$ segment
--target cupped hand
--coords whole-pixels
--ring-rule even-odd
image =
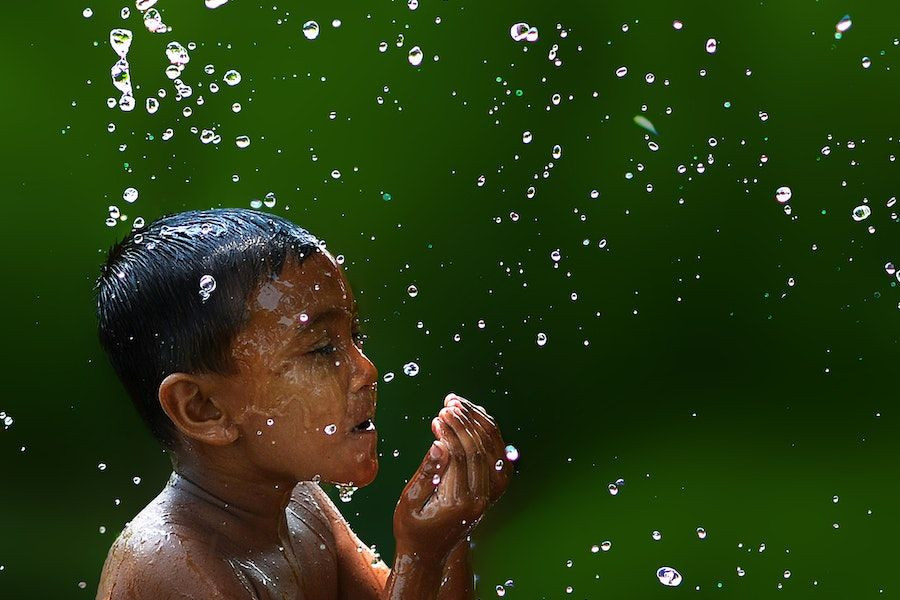
[[[407,552],[443,560],[458,543],[466,538],[491,505],[495,503],[507,488],[512,469],[504,455],[504,443],[494,420],[482,407],[454,394],[448,394],[443,401],[445,405],[431,423],[436,440],[403,491],[394,513],[394,531],[398,553]]]

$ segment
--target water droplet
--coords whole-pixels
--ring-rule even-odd
[[[132,30],[116,28],[110,31],[110,36],[109,38],[111,47],[121,58],[125,58],[130,48],[133,39]]]
[[[351,485],[335,484],[338,491],[340,500],[343,502],[351,502],[352,496],[358,488]]]
[[[138,190],[132,187],[124,189],[123,195],[123,199],[127,202],[132,203],[136,201],[139,195]]]
[[[615,72],[616,76],[620,78],[624,77],[627,74],[628,70],[626,66],[622,66],[615,70]]]
[[[786,186],[781,186],[776,191],[775,198],[778,202],[782,204],[787,203],[791,199],[792,195],[792,191],[790,187]]]
[[[611,548],[611,541],[607,540],[603,541],[600,545],[600,549],[604,552],[608,552]]]
[[[850,15],[844,15],[836,25],[836,39],[841,39],[837,34],[841,34],[847,31],[851,28],[852,24],[852,20]]]
[[[658,133],[651,121],[642,115],[636,115],[633,119],[634,123],[646,130],[654,134],[654,135],[658,135]]]
[[[229,0],[205,0],[205,6],[210,9],[215,9],[227,3]]]
[[[250,136],[242,135],[236,137],[235,142],[237,147],[242,149],[246,148],[250,145],[251,141],[249,137]]]
[[[538,40],[539,34],[537,27],[530,27],[528,32],[525,38],[526,41],[532,43]]]
[[[786,579],[790,578],[791,574],[792,573],[788,570],[785,570],[783,574],[783,577]]]
[[[437,485],[440,483],[441,479],[440,475],[437,473],[435,473],[432,478],[432,481],[433,485]]]
[[[404,364],[403,369],[404,374],[411,377],[416,376],[419,372],[420,369],[416,362],[411,362]]]
[[[238,71],[234,69],[229,69],[224,75],[223,79],[226,84],[230,86],[234,86],[241,82],[242,76]]]
[[[166,55],[172,65],[182,66],[189,62],[190,59],[187,51],[181,44],[176,41],[174,41],[167,44],[166,51]]]
[[[140,11],[145,11],[152,7],[156,4],[158,0],[136,0],[136,8]]]
[[[619,490],[617,485],[615,483],[611,483],[609,484],[608,485],[608,490],[610,494],[614,496],[618,494]]]
[[[88,7],[83,9],[82,14],[84,18],[91,18],[93,15],[93,11],[92,9]]]
[[[871,212],[871,208],[866,205],[861,205],[854,208],[852,212],[852,217],[854,221],[859,222],[864,220],[870,216]]]
[[[104,471],[107,467],[107,465],[106,464],[101,462],[101,463],[98,464],[98,468],[100,471]]]
[[[651,536],[653,540],[657,541],[661,540],[662,536],[660,532],[658,530],[654,530],[651,534]]]
[[[554,159],[558,159],[560,158],[562,154],[562,150],[561,146],[557,144],[558,145],[554,145],[552,149],[551,154]]]
[[[412,298],[416,297],[418,293],[418,291],[417,287],[413,284],[412,284],[408,286],[407,291],[408,295]]]
[[[329,435],[333,435],[336,431],[337,428],[335,424],[330,424],[326,426],[325,426],[324,430],[325,434]]]
[[[714,38],[710,38],[706,41],[705,48],[707,53],[712,54],[716,53],[717,47],[717,40]]]
[[[678,571],[670,567],[661,567],[657,570],[656,574],[660,582],[664,585],[670,587],[678,586],[682,581],[682,577]]]
[[[497,585],[495,589],[496,591],[496,596],[501,597],[505,596],[506,592],[505,588],[501,585]]]
[[[272,192],[268,192],[265,196],[263,203],[267,208],[273,208],[276,204],[276,195]]]
[[[550,256],[554,263],[555,262],[559,262],[561,259],[561,254],[559,249],[556,249],[550,253]]]
[[[307,39],[312,40],[317,38],[319,34],[319,24],[315,21],[308,21],[303,25],[302,30],[304,35]]]
[[[521,22],[513,25],[510,29],[510,35],[513,40],[517,42],[525,40],[530,29],[530,27],[527,23]]]
[[[513,462],[517,461],[520,455],[516,447],[512,445],[507,445],[505,448],[505,455],[507,460]]]
[[[136,485],[140,484],[141,480],[142,479],[138,476],[136,476],[132,478],[133,484]]]
[[[408,0],[407,4],[409,9],[411,10],[415,10],[418,8],[419,4],[418,0]]]
[[[683,22],[679,20],[675,20],[672,25],[675,30],[681,30],[683,27]]]
[[[706,530],[702,527],[697,527],[696,531],[698,538],[702,540],[706,538],[707,534]]]
[[[531,142],[533,138],[533,134],[529,131],[525,131],[524,133],[523,131],[522,139],[523,143],[527,144]]]
[[[423,59],[423,54],[419,46],[414,46],[409,50],[408,55],[408,59],[409,63],[413,66],[419,66]]]
[[[388,372],[383,376],[383,380],[387,383],[388,383],[394,379],[395,375],[393,372]]]
[[[549,337],[545,334],[547,333],[540,332],[537,334],[537,338],[536,341],[538,346],[540,347],[544,346],[547,342]]]
[[[486,180],[485,175],[481,175],[477,178],[476,183],[478,187],[483,187],[484,184]]]
[[[592,553],[596,553],[599,552],[600,548],[597,544],[591,546],[590,550]]]
[[[144,14],[144,24],[147,30],[152,33],[162,33],[166,32],[168,28],[162,20],[161,15],[158,10],[154,8],[149,8]]]
[[[266,424],[269,426],[273,426],[274,424],[274,419],[270,418],[268,420],[267,418]]]
[[[216,282],[213,276],[207,274],[202,276],[199,284],[200,288],[199,293],[203,302],[207,301],[216,287]]]

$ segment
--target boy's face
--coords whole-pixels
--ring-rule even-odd
[[[219,399],[226,402],[241,433],[236,443],[243,445],[252,464],[276,479],[311,480],[317,475],[324,481],[362,486],[372,482],[378,471],[377,436],[373,422],[366,431],[356,426],[375,415],[377,370],[360,348],[353,293],[342,271],[328,252],[317,252],[300,264],[288,259],[279,277],[262,285],[250,298],[250,322],[237,337],[231,351],[240,373],[223,379],[217,389]]]

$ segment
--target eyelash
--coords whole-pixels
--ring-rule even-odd
[[[334,353],[336,351],[336,347],[332,344],[328,344],[320,348],[313,350],[312,353],[327,356]],[[352,334],[357,344],[361,347],[368,337],[365,333],[358,331]]]

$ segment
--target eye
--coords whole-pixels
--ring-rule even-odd
[[[312,354],[329,355],[336,351],[336,347],[333,344],[329,343],[325,345],[311,351]]]

